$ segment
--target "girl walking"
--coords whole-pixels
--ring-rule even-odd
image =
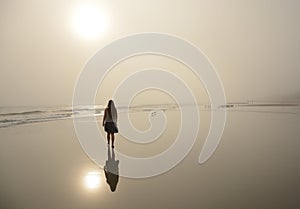
[[[112,148],[114,148],[114,142],[115,138],[114,134],[117,133],[118,133],[117,122],[117,111],[114,104],[113,100],[109,100],[108,104],[104,112],[103,122],[102,124],[104,127],[105,132],[107,132],[107,141],[109,145],[110,143],[110,138],[112,141]]]

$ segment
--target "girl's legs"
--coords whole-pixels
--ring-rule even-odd
[[[114,141],[115,137],[114,139],[114,133],[111,133],[112,144],[112,148],[114,148]]]
[[[110,143],[110,133],[107,132],[107,141],[109,145]]]

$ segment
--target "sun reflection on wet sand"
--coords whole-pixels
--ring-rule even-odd
[[[84,178],[84,183],[86,187],[87,188],[93,190],[99,188],[101,186],[102,182],[101,182],[102,180],[99,172],[88,172],[86,176]]]

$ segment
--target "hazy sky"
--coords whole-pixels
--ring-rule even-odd
[[[296,0],[173,0],[122,0],[92,1],[93,5],[97,6],[108,16],[110,21],[107,30],[94,39],[86,39],[76,33],[73,26],[75,11],[90,1],[53,0],[49,1],[39,0],[0,0],[0,7],[0,99],[0,106],[13,105],[38,105],[71,104],[74,85],[81,70],[90,57],[98,50],[112,41],[134,33],[149,32],[161,32],[175,35],[190,41],[202,50],[210,59],[215,66],[224,84],[226,95],[228,101],[243,101],[248,99],[261,100],[300,100],[300,1]],[[139,68],[139,63],[132,60],[132,68]],[[131,68],[127,63],[124,68],[124,73]],[[161,61],[165,68],[169,67]],[[196,88],[197,84],[190,84]]]

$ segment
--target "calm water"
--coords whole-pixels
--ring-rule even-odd
[[[98,167],[83,151],[77,139],[71,118],[76,117],[84,117],[87,124],[91,116],[95,116],[101,125],[103,106],[92,107],[88,108],[82,107],[73,112],[71,107],[51,107],[2,108],[0,115],[1,126],[0,133],[0,186],[0,208],[134,208],[239,208],[243,209],[258,208],[299,208],[300,180],[300,130],[300,113],[298,104],[287,105],[271,104],[264,105],[250,104],[231,104],[228,108],[227,122],[221,142],[213,156],[203,165],[198,164],[198,157],[209,129],[210,119],[210,108],[204,105],[200,107],[201,127],[196,143],[185,159],[173,169],[161,175],[144,179],[132,179],[110,174],[110,170],[117,170],[123,165],[117,153],[124,153],[131,156],[140,157],[151,156],[161,152],[171,145],[177,135],[180,115],[175,105],[163,105],[141,106],[119,109],[120,117],[129,111],[133,123],[138,129],[145,130],[148,125],[148,114],[162,109],[168,118],[168,122],[165,133],[155,142],[148,144],[136,144],[117,134],[115,153],[109,147],[105,147],[105,169]]]

